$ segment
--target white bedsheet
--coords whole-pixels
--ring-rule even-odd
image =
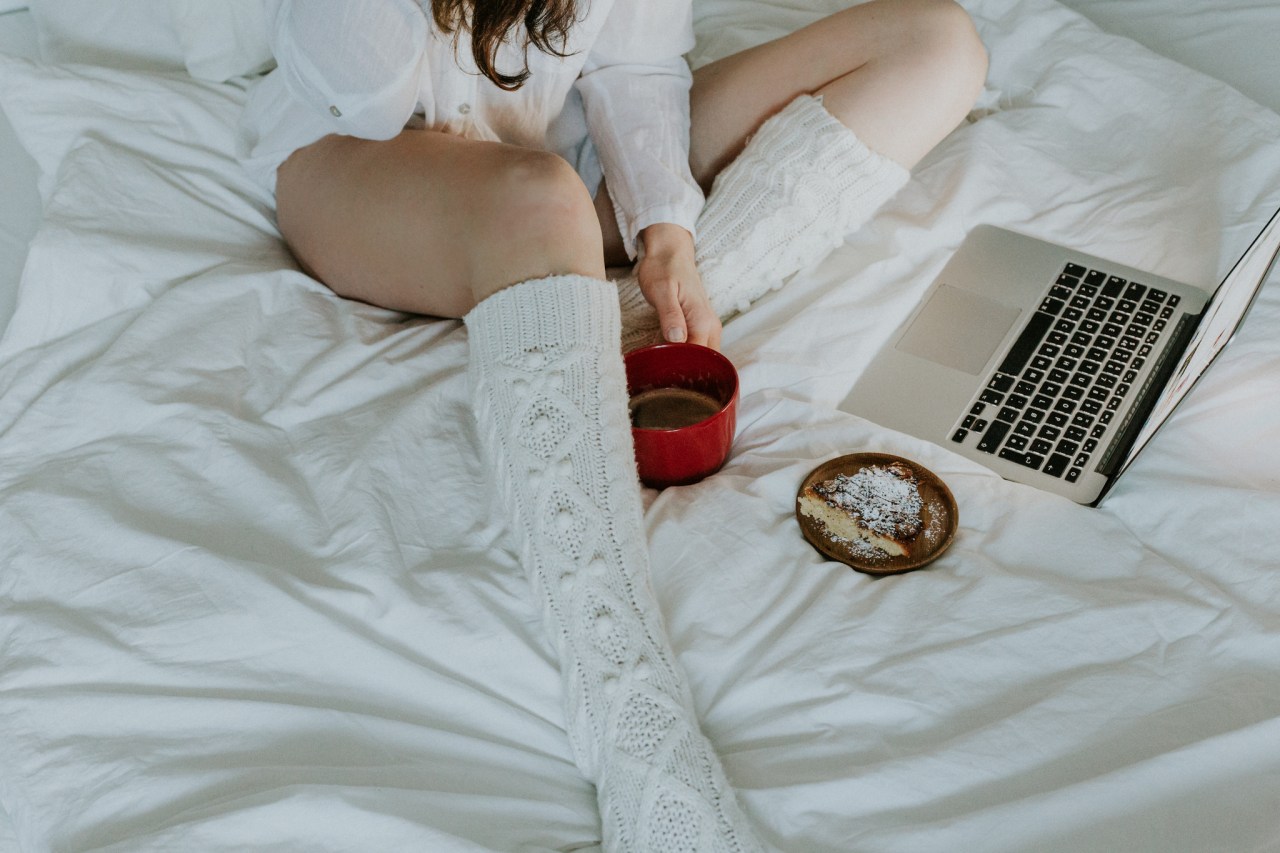
[[[921,166],[912,185],[830,259],[726,327],[726,351],[740,367],[744,390],[735,453],[725,471],[696,486],[645,495],[656,590],[707,730],[766,840],[784,851],[1267,851],[1280,846],[1280,529],[1280,287],[1270,282],[1242,333],[1100,509],[1087,509],[1003,480],[944,450],[833,409],[972,224],[991,221],[1206,286],[1217,280],[1280,201],[1280,121],[1221,84],[1108,35],[1052,0],[972,0],[993,63],[984,107]],[[32,250],[17,314],[0,347],[0,795],[23,850],[590,850],[598,835],[592,792],[578,777],[563,736],[556,668],[500,522],[491,514],[467,408],[464,332],[457,323],[408,318],[337,299],[288,265],[262,200],[230,166],[228,121],[242,93],[231,87],[42,69],[0,60],[0,97],[44,167],[49,220]],[[960,505],[960,537],[928,571],[877,581],[824,561],[801,540],[792,515],[796,485],[821,460],[867,449],[915,458],[947,480]],[[739,12],[763,35],[782,16],[813,14],[817,3],[719,3],[703,5],[703,57],[750,35]]]

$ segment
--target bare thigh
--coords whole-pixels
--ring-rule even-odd
[[[389,141],[372,141],[332,135],[296,152],[278,169],[277,206],[280,231],[304,268],[340,295],[397,310],[459,318],[490,293],[520,281],[566,272],[603,277],[601,237],[589,193],[566,162],[552,154],[495,143],[473,141],[433,131],[410,130]]]

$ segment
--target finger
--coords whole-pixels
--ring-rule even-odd
[[[682,342],[688,339],[688,329],[684,310],[677,299],[678,287],[674,281],[668,281],[653,289],[654,306],[658,316],[660,328],[664,339],[669,342]]]
[[[686,320],[688,331],[688,338],[691,342],[718,349],[720,337],[720,320],[706,302],[687,308]]]

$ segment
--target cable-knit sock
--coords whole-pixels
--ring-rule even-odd
[[[739,156],[718,175],[697,222],[696,260],[710,303],[723,320],[732,316],[772,289],[780,288],[787,277],[823,258],[886,203],[910,178],[908,169],[867,147],[855,134],[827,111],[819,98],[802,94],[761,125]],[[656,314],[640,305],[624,313],[624,346],[644,342],[656,333]],[[633,275],[618,281],[620,297],[624,305],[642,299]]]
[[[761,849],[711,746],[699,728],[690,693],[668,641],[650,585],[648,553],[628,415],[625,376],[619,348],[619,303],[611,283],[580,276],[559,276],[520,283],[487,298],[465,317],[470,341],[469,377],[485,457],[498,474],[499,499],[514,531],[519,553],[560,657],[569,739],[578,766],[597,787],[605,846],[610,851],[737,853]]]

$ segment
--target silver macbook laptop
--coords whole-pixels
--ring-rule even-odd
[[[1214,293],[989,225],[975,227],[926,293],[918,308],[876,357],[840,407],[885,426],[928,439],[987,466],[1008,479],[1035,486],[1095,506],[1236,331],[1280,252],[1280,214],[1278,210]]]

